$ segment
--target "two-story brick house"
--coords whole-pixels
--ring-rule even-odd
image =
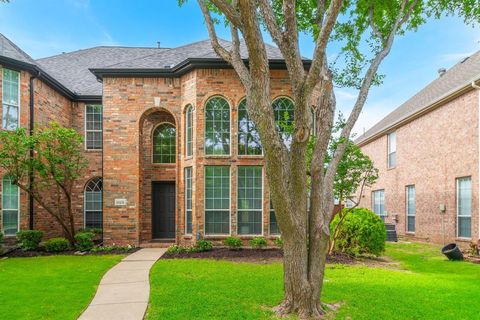
[[[34,60],[0,33],[0,98],[2,102],[2,130],[12,130],[18,127],[30,128],[52,121],[77,129],[85,138],[85,155],[90,165],[75,189],[75,211],[77,228],[102,227],[105,242],[141,244],[156,239],[185,242],[200,236],[219,240],[229,235],[238,235],[246,238],[257,235],[269,237],[279,233],[269,199],[269,192],[263,167],[264,161],[258,135],[245,109],[244,90],[234,71],[213,52],[209,41],[202,41],[171,49],[164,48],[96,47]],[[1,229],[7,237],[14,236],[18,230],[30,228],[44,230],[50,237],[59,234],[61,228],[1,172]],[[267,46],[272,72],[272,106],[278,119],[283,119],[285,112],[293,113],[289,82],[282,56],[276,47]]]
[[[384,216],[387,222],[394,223],[399,234],[440,243],[450,241],[464,242],[469,241],[477,241],[479,237],[479,151],[479,121],[480,93],[478,85],[480,78],[480,52],[463,60],[448,70],[440,69],[438,78],[392,112],[357,139],[356,143],[371,157],[379,171],[379,180],[370,190],[366,190],[360,202],[361,206],[370,208],[378,214]]]

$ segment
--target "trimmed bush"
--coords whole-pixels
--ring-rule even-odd
[[[265,238],[263,237],[255,237],[249,241],[250,245],[255,249],[261,249],[267,246],[267,242]]]
[[[386,231],[384,223],[379,216],[367,209],[363,208],[357,208],[348,213],[343,222],[339,227],[338,234],[335,245],[335,250],[357,256],[366,254],[378,256],[383,253],[385,249]],[[338,215],[333,220],[331,224],[331,230],[334,230],[340,219]]]
[[[209,251],[213,249],[213,244],[211,241],[203,240],[198,240],[196,244],[196,248],[197,248],[199,252],[205,251]]]
[[[16,236],[19,243],[19,247],[24,251],[32,251],[38,249],[40,243],[42,239],[44,233],[42,231],[36,230],[23,230],[25,231],[21,231],[17,232]]]
[[[166,252],[172,254],[179,254],[184,252],[185,250],[186,249],[176,244],[174,244],[168,247]]]
[[[62,252],[67,251],[70,247],[69,243],[67,239],[62,237],[58,237],[56,238],[52,238],[46,241],[44,245],[46,251],[49,252]]]
[[[80,232],[75,235],[75,246],[77,250],[82,251],[90,251],[94,246],[93,238],[95,237],[95,234],[90,232]]]
[[[230,236],[231,237],[227,237],[224,241],[224,245],[228,246],[230,250],[240,250],[242,246],[243,243],[242,243],[241,239],[236,237]]]

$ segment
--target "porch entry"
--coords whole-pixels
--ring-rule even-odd
[[[175,192],[175,182],[167,181],[162,181],[158,182],[152,182],[152,239],[175,239],[175,205],[176,201]]]

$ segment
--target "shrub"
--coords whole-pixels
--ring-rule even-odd
[[[249,241],[250,245],[255,249],[261,249],[267,246],[267,242],[265,238],[263,237],[255,237]]]
[[[90,232],[80,232],[75,235],[75,246],[77,250],[82,251],[90,251],[94,246],[93,238],[95,237],[95,234]]]
[[[211,241],[203,240],[198,240],[196,244],[196,248],[197,248],[199,252],[205,251],[209,251],[213,249],[213,244]]]
[[[283,239],[280,237],[279,237],[275,239],[274,242],[275,246],[276,246],[281,249],[283,248],[283,243],[284,245]]]
[[[42,231],[36,230],[23,230],[25,231],[21,231],[17,232],[16,236],[19,243],[19,247],[24,251],[30,251],[38,249],[40,243],[42,239],[44,233]]]
[[[46,251],[49,252],[62,252],[67,251],[70,247],[68,240],[62,237],[58,237],[56,238],[52,238],[46,241],[44,246]]]
[[[185,248],[182,247],[176,244],[174,244],[169,247],[168,247],[166,252],[172,254],[179,254],[183,252],[185,252]]]
[[[113,244],[110,246],[96,246],[91,249],[92,252],[110,252],[114,251],[129,252],[130,250],[135,248],[135,246],[129,244],[127,245],[121,245]]]
[[[357,256],[367,254],[378,256],[385,251],[386,230],[384,223],[376,214],[369,210],[364,208],[357,208],[350,211],[340,226],[338,232],[338,236],[335,245],[335,250]],[[332,231],[338,223],[340,218],[337,215],[331,224]]]
[[[230,236],[224,240],[224,245],[228,246],[230,250],[240,250],[243,244],[240,238]]]

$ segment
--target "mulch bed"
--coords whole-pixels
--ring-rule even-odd
[[[0,255],[0,259],[7,257],[33,257],[46,256],[69,255],[98,255],[119,254],[130,254],[134,252],[139,250],[141,248],[133,248],[128,251],[122,250],[103,251],[93,252],[79,252],[75,250],[71,250],[59,253],[47,252],[42,248],[37,249],[39,250],[33,251],[23,251],[19,249],[14,250],[6,253],[2,255]]]
[[[160,259],[204,259],[227,260],[239,262],[267,263],[281,261],[283,254],[282,250],[277,248],[259,249],[249,249],[245,248],[240,250],[231,250],[227,248],[214,248],[213,250],[209,251],[188,253],[184,252],[176,254],[174,253],[165,253]],[[344,264],[352,264],[356,262],[356,259],[348,255],[337,253],[327,257],[327,263]]]

